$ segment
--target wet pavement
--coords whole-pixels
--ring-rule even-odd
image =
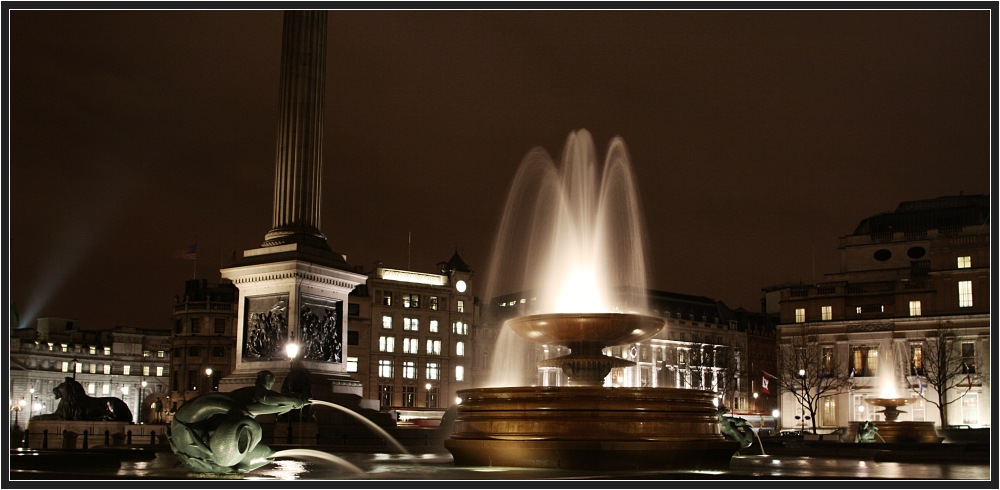
[[[353,453],[312,451],[312,453],[277,458],[270,464],[243,475],[211,475],[191,473],[177,463],[176,457],[171,452],[159,452],[151,459],[123,461],[117,468],[66,465],[34,470],[10,470],[10,480],[81,480],[123,482],[126,487],[133,488],[137,480],[233,480],[262,482],[344,480],[364,481],[395,480],[412,480],[416,487],[420,481],[457,480],[661,480],[795,480],[809,479],[822,480],[954,480],[991,482],[991,467],[988,459],[971,461],[928,462],[925,457],[920,461],[885,461],[860,452],[858,459],[849,457],[851,448],[844,447],[838,455],[738,455],[733,457],[729,470],[720,472],[602,471],[493,467],[462,467],[454,465],[450,454],[430,453],[409,455],[392,453]],[[945,451],[955,451],[958,447],[941,447]],[[73,458],[72,451],[66,451],[65,458]]]

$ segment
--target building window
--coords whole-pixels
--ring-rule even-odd
[[[61,352],[65,353],[68,352],[68,344],[61,344]]]
[[[222,346],[212,346],[212,357],[225,357],[225,348]]]
[[[130,365],[124,365],[123,368],[123,375],[130,375],[130,370],[131,372]]]
[[[425,393],[425,403],[426,407],[430,408],[434,408],[438,406],[438,387],[432,387],[427,389]]]
[[[63,361],[62,364],[62,372],[69,372],[69,362],[67,361]]]
[[[383,315],[382,320],[383,329],[392,329],[392,317],[388,315]]]
[[[188,356],[191,357],[196,357],[200,356],[200,347],[194,346],[188,348]]]
[[[416,379],[416,365],[415,361],[403,361],[403,375],[402,375],[404,379]]]
[[[103,350],[104,355],[107,356],[111,356],[111,347],[104,347]]]
[[[822,360],[824,372],[828,374],[832,374],[833,368],[834,349],[831,347],[822,347]]]
[[[978,409],[978,393],[967,393],[962,398],[962,406],[963,424],[979,424]]]
[[[962,374],[976,374],[976,365],[975,344],[972,342],[963,342],[961,346],[962,362]]]
[[[428,339],[426,345],[426,353],[429,355],[441,355],[441,340]]]
[[[413,318],[404,317],[403,322],[403,329],[406,331],[418,331],[419,327],[419,319]]]
[[[387,407],[391,406],[392,400],[392,385],[379,385],[378,389],[379,393],[379,397],[380,403],[382,407]]]
[[[148,366],[142,366],[142,375],[145,376],[149,376],[150,374],[150,367]]]
[[[105,382],[102,386],[102,394],[105,395],[109,395],[110,393],[110,384],[106,383]]]
[[[218,318],[214,320],[214,333],[217,335],[224,335],[226,332],[226,323],[225,319]]]
[[[51,343],[47,343],[48,349],[49,351],[53,351],[54,349],[54,344],[50,342]]]
[[[418,338],[404,338],[403,345],[403,352],[410,354],[418,354],[419,348]]]
[[[96,363],[91,363],[90,366],[90,371],[88,371],[92,374],[96,374],[97,370],[97,366]]]
[[[426,380],[440,380],[440,367],[438,363],[434,362],[430,362],[426,364]]]
[[[452,324],[453,328],[452,333],[460,335],[468,335],[468,324],[461,321],[457,321]]]
[[[957,268],[961,269],[964,268],[971,268],[971,256],[961,256],[957,258]]]
[[[439,308],[439,300],[437,296],[431,296],[429,299],[429,306],[431,310],[438,310]]]
[[[394,352],[394,337],[390,336],[381,336],[379,339],[379,352]]]
[[[347,372],[358,373],[358,357],[347,357],[346,368]]]
[[[200,320],[198,319],[190,319],[190,333],[192,334],[196,334],[200,333]]]
[[[164,374],[164,368],[161,366],[157,366],[156,369],[156,376],[158,377],[162,377]]]
[[[464,301],[462,300],[457,300],[457,312],[461,313],[464,312]]]
[[[183,324],[181,319],[176,319],[175,322],[174,330],[176,334],[181,334],[183,330]]]
[[[851,351],[851,368],[856,374],[856,376],[869,377],[877,375],[878,355],[878,348],[866,346],[854,346]]]
[[[803,308],[796,308],[795,311],[795,322],[797,323],[801,323],[805,322],[805,309]]]
[[[385,306],[392,306],[392,292],[390,291],[384,291],[383,293],[383,297],[382,304]]]
[[[830,396],[821,399],[822,406],[821,411],[822,418],[819,420],[825,425],[831,425],[836,424],[837,417],[836,414],[836,397]]]
[[[832,319],[832,306],[821,306],[821,319],[825,321],[833,320]]]
[[[78,362],[75,363],[74,371],[77,373],[82,373],[82,363]]]
[[[165,351],[163,350],[158,350],[156,356],[158,358],[164,358],[165,356]]]
[[[110,364],[107,364],[103,365],[103,374],[108,375],[112,374],[111,373],[111,366]]]
[[[393,371],[392,360],[384,359],[379,359],[379,377],[384,378],[393,378]]]
[[[457,365],[455,368],[455,381],[459,382],[464,381],[464,367],[461,365]]]
[[[357,331],[348,331],[348,345],[358,346],[359,344],[359,332]]]
[[[91,395],[94,395],[96,391],[96,383],[92,382],[88,383],[87,393]]]
[[[88,350],[89,354],[92,355],[96,355],[96,347],[94,346],[90,346]]]
[[[909,301],[909,316],[921,316],[921,301]]]
[[[348,308],[348,315],[352,317],[356,317],[360,315],[360,305],[356,303],[349,303]]]
[[[404,294],[402,298],[404,308],[419,308],[420,302],[420,295],[416,294]]]
[[[923,375],[924,373],[923,358],[922,345],[918,344],[911,344],[910,349],[910,356],[911,362],[910,371],[910,375]]]
[[[972,281],[959,281],[958,285],[959,293],[959,307],[973,307],[972,286]]]
[[[438,333],[439,331],[439,321],[435,319],[433,319],[429,321],[429,332],[432,333]]]
[[[460,341],[459,340],[456,344],[455,352],[456,356],[464,356],[465,354],[464,342]]]
[[[415,386],[403,386],[403,407],[415,407]]]

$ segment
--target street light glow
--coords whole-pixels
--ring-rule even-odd
[[[289,359],[290,360],[294,360],[298,353],[299,349],[299,345],[293,342],[289,342],[286,346],[286,353]]]

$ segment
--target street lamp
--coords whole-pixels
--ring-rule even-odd
[[[207,367],[205,371],[207,379],[206,392],[211,391],[212,387],[212,382],[211,378],[213,371],[211,367]]]
[[[25,399],[22,396],[15,405],[14,409],[15,411],[15,422],[14,427],[16,430],[20,430],[19,425],[19,421],[18,417],[21,410],[22,411],[26,403]]]
[[[298,353],[299,349],[299,345],[293,342],[288,342],[285,347],[286,355],[289,357],[290,373],[294,366],[294,360]],[[288,444],[292,444],[292,418],[289,411],[286,415],[288,425],[287,426],[287,435],[286,439]],[[301,408],[299,411],[300,425],[301,427]]]
[[[140,384],[139,401],[138,405],[137,420],[139,424],[143,424],[142,418],[143,420],[142,413],[144,412],[143,405],[144,392],[148,384],[146,380],[142,380]]]
[[[77,365],[79,364],[79,360],[75,357],[70,361],[73,363],[73,367],[72,378],[74,380],[76,380]]]
[[[290,369],[298,353],[299,349],[298,344],[293,342],[288,342],[285,347],[286,353],[290,363]]]

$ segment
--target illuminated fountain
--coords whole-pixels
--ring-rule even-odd
[[[610,369],[634,365],[631,361],[603,354],[605,348],[639,342],[654,337],[665,325],[665,320],[647,314],[643,226],[638,196],[624,143],[618,137],[610,143],[601,178],[591,135],[583,129],[569,135],[559,169],[545,151],[537,148],[527,155],[514,179],[501,220],[485,289],[488,298],[498,291],[529,291],[533,299],[530,314],[505,321],[497,343],[491,387],[460,391],[454,433],[445,443],[456,465],[616,470],[647,469],[670,470],[726,470],[739,444],[726,440],[720,430],[712,391],[668,388],[625,388],[604,386]],[[534,344],[570,349],[570,354],[542,360],[538,366],[560,368],[569,380],[569,386],[531,386],[529,381],[508,378],[524,372],[515,362],[532,358]],[[509,342],[511,333],[531,342]]]
[[[882,408],[874,412],[883,414],[885,421],[875,423],[878,438],[881,442],[892,443],[939,443],[943,441],[943,437],[938,436],[935,429],[934,422],[926,421],[900,421],[899,416],[908,412],[898,408],[918,402],[918,397],[906,397],[899,394],[897,387],[901,381],[896,372],[898,365],[893,358],[908,359],[907,354],[903,351],[905,347],[897,346],[897,350],[890,355],[886,363],[886,369],[879,377],[880,397],[866,398],[868,404]],[[863,422],[859,422],[855,430],[860,431]]]

